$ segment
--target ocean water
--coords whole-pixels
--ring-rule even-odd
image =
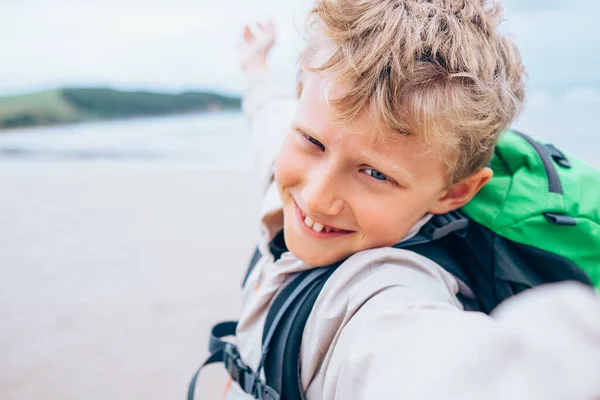
[[[170,163],[187,163],[215,168],[242,168],[250,165],[252,159],[250,134],[243,116],[240,112],[222,112],[217,113],[194,115],[183,115],[89,123],[64,126],[34,128],[0,132],[0,162],[29,162],[42,160],[61,162],[100,162],[121,163],[125,162]],[[600,125],[597,118],[600,114],[600,98],[555,100],[535,97],[512,126],[531,135],[553,143],[567,153],[578,156],[596,167],[600,167]]]
[[[73,163],[106,162],[117,164],[131,162],[158,163],[187,163],[219,168],[239,168],[251,161],[250,139],[245,120],[240,112],[219,112],[221,113],[195,114],[131,119],[48,127],[30,128],[0,132],[0,161],[15,161],[22,163],[44,161],[69,162]]]

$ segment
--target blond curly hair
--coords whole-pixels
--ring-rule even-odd
[[[498,136],[520,112],[524,98],[524,68],[517,48],[498,28],[503,13],[499,2],[482,0],[318,0],[309,15],[308,31],[318,30],[318,35],[312,35],[300,57],[302,68],[316,72],[334,69],[339,80],[350,85],[345,95],[330,102],[340,110],[340,120],[349,120],[365,110],[370,114],[377,132],[384,128],[402,135],[419,135],[431,149],[440,149],[448,168],[448,184],[459,182],[489,164]],[[311,65],[311,58],[320,44],[314,38],[320,35],[333,46],[333,55],[322,65]]]

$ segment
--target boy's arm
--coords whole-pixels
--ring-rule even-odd
[[[249,124],[253,142],[255,168],[258,175],[263,193],[268,190],[273,178],[273,164],[278,151],[291,123],[297,102],[291,93],[287,93],[274,78],[267,65],[267,57],[276,39],[274,23],[270,20],[264,23],[258,22],[252,29],[249,25],[245,25],[239,50],[239,63],[249,82],[242,101],[242,107]]]
[[[297,99],[283,89],[270,72],[266,70],[251,77],[242,101],[242,107],[248,122],[252,138],[255,170],[263,193],[267,191],[273,179],[273,166],[275,158],[286,134],[290,128],[297,105]]]
[[[336,398],[368,399],[404,398],[428,400],[441,399],[516,399],[539,400],[552,398],[561,399],[593,399],[600,395],[600,381],[596,378],[600,367],[600,302],[592,292],[574,284],[558,284],[520,295],[499,308],[491,318],[480,313],[464,312],[434,302],[415,308],[402,310],[408,298],[392,290],[381,293],[367,302],[342,331],[333,357],[337,359],[338,371],[332,371],[330,383],[334,382]]]

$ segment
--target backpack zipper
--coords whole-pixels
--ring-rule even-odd
[[[513,131],[527,141],[534,149],[538,154],[543,164],[544,168],[546,172],[548,183],[548,187],[550,192],[559,194],[563,194],[562,186],[556,169],[552,161],[548,152],[542,144],[536,141],[529,136],[520,132],[513,130]]]

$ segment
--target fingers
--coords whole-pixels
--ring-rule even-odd
[[[270,18],[267,22],[267,28],[270,33],[274,33],[275,31],[275,27],[273,22]]]
[[[245,25],[243,33],[243,37],[245,41],[249,43],[254,41],[256,38],[255,34],[252,32],[251,28],[247,25]]]
[[[266,23],[263,23],[259,22],[258,24],[262,31],[269,37],[274,36],[275,30],[273,22],[270,18]]]
[[[243,36],[245,41],[249,43],[256,41],[260,35],[260,39],[266,39],[266,41],[270,41],[274,40],[275,34],[275,29],[273,21],[270,19],[265,22],[257,21],[256,24],[257,29],[252,29],[249,25],[245,25],[244,30]]]
[[[270,19],[265,23],[258,21],[257,23],[258,27],[262,30],[262,32],[266,34],[270,34],[274,32],[274,25],[272,21]]]
[[[238,45],[238,50],[239,56],[238,61],[243,71],[248,75],[252,75],[261,74],[268,70],[267,61],[267,56],[271,49],[275,41],[275,27],[273,21],[269,19],[265,21],[259,21],[244,25],[243,33],[240,41]]]

